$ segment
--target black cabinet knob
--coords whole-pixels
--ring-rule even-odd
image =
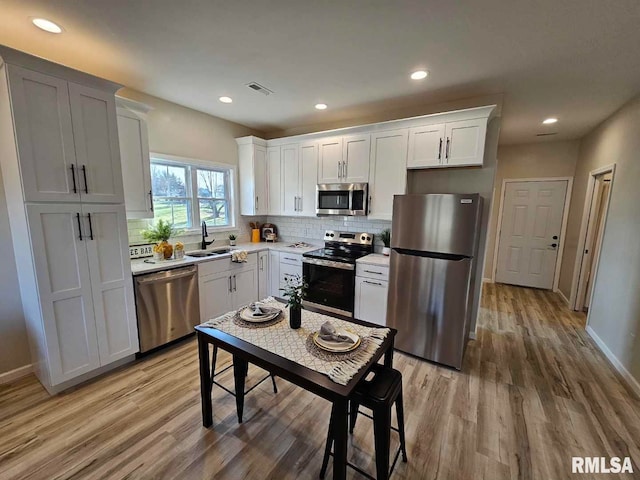
[[[552,238],[553,240],[557,240],[558,238],[557,234],[556,236],[555,234]]]

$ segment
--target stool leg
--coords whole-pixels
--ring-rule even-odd
[[[273,386],[274,395],[275,394],[279,393],[278,392],[275,380],[275,376],[272,374],[270,374]]]
[[[375,451],[377,480],[387,480],[389,476],[389,463],[391,420],[391,405],[375,409],[373,416],[374,420],[374,429]]]
[[[328,465],[330,455],[333,442],[333,435],[334,423],[336,419],[336,414],[335,409],[336,408],[332,407],[325,448],[322,465],[319,477],[320,479],[324,479]]]
[[[402,454],[402,458],[403,462],[407,463],[407,457],[405,436],[404,421],[403,398],[401,389],[399,394],[396,400],[396,410],[400,443]]]
[[[350,404],[350,416],[349,429],[349,433],[353,433],[354,428],[356,423],[359,407],[359,403],[358,403],[351,399]]]

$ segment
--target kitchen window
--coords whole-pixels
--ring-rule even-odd
[[[152,155],[151,162],[151,169],[154,215],[155,222],[161,219],[173,223],[176,228],[187,230],[198,228],[203,220],[208,227],[226,229],[236,227],[233,212],[233,167],[189,161],[181,161],[172,157]]]

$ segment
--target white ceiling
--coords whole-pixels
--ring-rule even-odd
[[[485,0],[481,1],[335,0],[257,0],[253,1],[171,0],[135,1],[5,0],[0,3],[0,42],[107,78],[138,90],[267,132],[376,114],[404,106],[434,103],[473,96],[504,93],[501,143],[535,142],[537,132],[558,131],[552,139],[579,138],[640,91],[640,0]],[[27,17],[43,16],[62,25],[66,32],[56,36],[36,30]],[[427,81],[411,81],[407,74],[421,66],[432,72]],[[254,80],[276,92],[268,98],[244,86]],[[542,127],[540,121],[547,116],[557,116],[561,121],[553,127]],[[216,100],[221,95],[232,96],[234,103],[226,106]],[[312,107],[318,102],[328,103],[329,109],[320,113]]]

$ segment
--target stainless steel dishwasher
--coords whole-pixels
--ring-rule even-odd
[[[200,324],[198,280],[198,271],[196,265],[168,270],[141,275],[135,277],[135,292],[138,327],[141,353],[145,352],[194,332],[194,326]]]

